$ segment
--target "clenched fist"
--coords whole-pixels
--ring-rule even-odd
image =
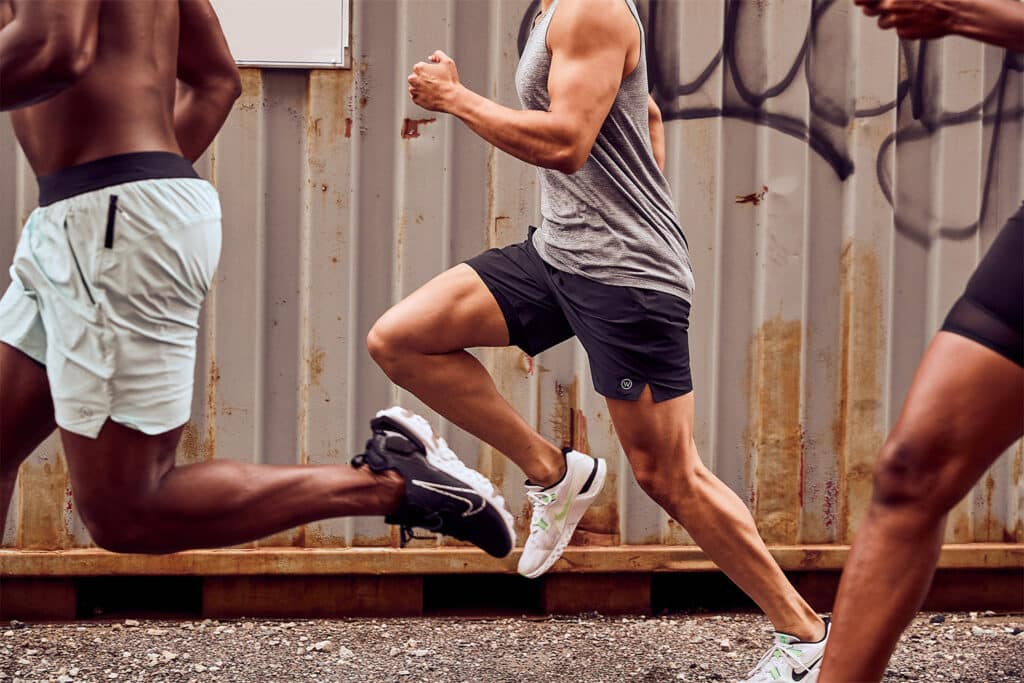
[[[455,61],[439,49],[431,55],[428,62],[419,62],[413,67],[413,71],[408,78],[410,96],[415,104],[425,109],[442,112],[448,111],[453,100],[461,85]]]
[[[907,39],[925,39],[942,37],[954,33],[954,23],[956,19],[956,7],[948,0],[854,0],[855,4],[861,6],[866,16],[878,16],[878,26],[884,29],[895,28],[900,38]]]

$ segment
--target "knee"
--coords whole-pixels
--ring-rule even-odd
[[[692,498],[692,494],[699,489],[701,476],[700,467],[690,467],[685,465],[685,458],[671,463],[667,454],[662,454],[659,461],[658,454],[640,449],[630,449],[629,454],[635,477],[641,489],[657,503],[663,507],[671,506],[675,508]]]
[[[944,459],[936,449],[918,440],[893,433],[884,445],[875,466],[872,506],[885,509],[911,509],[918,513],[941,515],[948,511],[956,501],[945,501],[942,483],[940,464]]]
[[[405,360],[409,354],[408,345],[404,343],[404,336],[400,328],[396,324],[390,323],[386,314],[374,324],[367,336],[366,342],[368,352],[377,365],[394,381],[403,374],[403,369],[406,365]]]
[[[146,515],[140,506],[126,502],[123,497],[111,496],[76,496],[79,514],[95,544],[101,548],[115,553],[136,553],[149,552],[151,535],[147,532]]]

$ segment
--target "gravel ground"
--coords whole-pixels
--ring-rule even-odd
[[[770,628],[765,618],[752,615],[681,615],[653,618],[606,618],[596,615],[586,617],[467,619],[463,618],[361,619],[330,621],[235,621],[171,622],[163,621],[83,622],[59,625],[25,625],[15,622],[0,634],[0,679],[3,683],[103,681],[245,682],[306,681],[400,682],[441,681],[447,683],[493,681],[516,683],[531,681],[699,681],[734,680],[756,661],[768,643]],[[1024,678],[1024,615],[923,614],[905,635],[884,680],[1018,682]]]

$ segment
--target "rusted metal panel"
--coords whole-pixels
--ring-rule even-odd
[[[690,330],[696,404],[695,440],[706,463],[751,506],[760,530],[772,545],[808,547],[849,542],[869,498],[872,463],[899,408],[925,346],[1003,222],[1024,198],[1024,70],[1003,51],[959,39],[901,43],[843,2],[800,0],[744,2],[649,0],[639,3],[648,32],[652,88],[666,119],[669,177],[698,279]],[[517,52],[537,5],[528,0],[354,0],[351,71],[243,71],[244,93],[199,169],[217,185],[224,205],[225,237],[220,269],[204,311],[193,414],[180,447],[181,463],[227,458],[266,463],[339,463],[361,448],[373,412],[396,401],[425,413],[465,460],[487,472],[502,488],[525,536],[528,510],[519,470],[502,456],[428,412],[415,398],[391,386],[365,353],[364,336],[381,312],[439,272],[487,248],[521,240],[539,215],[535,171],[493,148],[452,118],[419,110],[407,98],[404,79],[412,64],[441,47],[457,60],[463,81],[477,91],[513,105]],[[605,493],[581,523],[567,570],[619,571],[626,561],[604,548],[643,545],[666,554],[650,566],[685,567],[692,539],[638,489],[603,402],[593,391],[585,354],[575,340],[532,359],[515,349],[476,351],[509,401],[552,441],[610,459]],[[27,551],[89,547],[89,536],[76,516],[58,439],[51,439],[25,464],[2,544]],[[949,543],[1024,542],[1024,446],[1017,443],[950,516]],[[249,545],[259,549],[380,547],[385,556],[398,540],[381,519],[326,520]],[[21,224],[35,203],[35,183],[5,123],[0,133],[0,208],[9,228],[0,232],[0,260],[9,263]],[[467,571],[471,565],[401,556],[413,567]],[[1017,561],[1008,553],[982,553],[971,561],[1006,566]],[[367,566],[383,572],[394,566],[374,553]]]

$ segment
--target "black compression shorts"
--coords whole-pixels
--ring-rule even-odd
[[[968,338],[991,349],[1024,367],[1024,204],[1002,229],[973,274],[962,297],[955,303],[947,317],[942,329]]]

